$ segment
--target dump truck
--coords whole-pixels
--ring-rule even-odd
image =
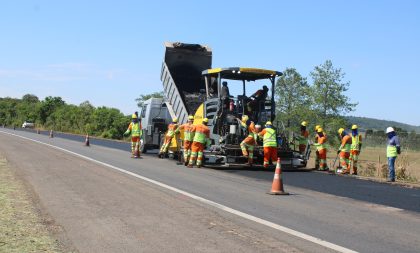
[[[162,64],[161,79],[169,110],[173,112],[173,116],[177,117],[181,125],[187,121],[188,115],[194,115],[194,124],[199,124],[205,117],[209,119],[211,146],[204,151],[204,164],[213,167],[243,167],[246,162],[246,158],[242,156],[240,143],[248,134],[238,120],[244,115],[248,115],[253,121],[262,125],[268,120],[275,121],[275,110],[274,91],[276,78],[282,75],[282,72],[255,68],[232,67],[228,68],[212,68],[212,49],[206,45],[166,42],[164,60]],[[282,165],[295,168],[305,167],[308,156],[304,156],[289,147],[287,139],[283,133],[278,133],[279,146],[278,154],[282,161]],[[257,81],[269,86],[270,94],[266,94],[265,98],[261,101],[247,95],[247,88]],[[237,89],[237,85],[242,89],[238,96],[229,96],[229,98],[221,98],[222,82],[229,80],[229,87]],[[263,148],[259,144],[254,151],[254,161],[257,166],[263,164]],[[236,83],[235,88],[232,83]]]

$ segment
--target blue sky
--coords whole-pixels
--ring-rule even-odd
[[[19,98],[28,93],[34,94],[43,99],[48,95],[61,96],[67,103],[76,104],[88,100],[95,106],[106,106],[118,108],[127,114],[137,109],[135,100],[139,95],[161,90],[162,85],[159,78],[165,40],[207,44],[213,49],[213,67],[243,66],[264,68],[282,71],[288,67],[294,67],[304,76],[308,76],[314,67],[330,59],[335,67],[340,68],[347,74],[345,80],[351,82],[350,89],[346,94],[359,104],[352,115],[399,121],[420,126],[420,115],[418,103],[420,92],[420,1],[214,1],[74,1],[0,1],[0,97],[10,96]]]

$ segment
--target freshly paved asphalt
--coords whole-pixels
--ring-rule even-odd
[[[419,252],[420,246],[420,240],[418,236],[420,232],[420,190],[356,179],[349,177],[332,176],[327,174],[308,172],[284,172],[283,176],[286,190],[290,192],[292,196],[284,197],[274,197],[264,193],[270,189],[273,171],[218,169],[188,169],[182,166],[175,165],[174,161],[158,159],[152,155],[145,156],[142,160],[133,160],[128,157],[129,144],[91,139],[91,148],[82,147],[84,136],[79,137],[55,134],[58,138],[50,139],[45,136],[47,132],[40,135],[22,131],[3,130],[52,144],[147,177],[249,214],[360,252]]]

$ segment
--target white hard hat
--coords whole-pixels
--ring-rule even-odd
[[[386,130],[386,132],[387,134],[395,131],[394,128],[390,127],[389,126]]]

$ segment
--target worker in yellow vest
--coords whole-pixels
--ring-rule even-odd
[[[358,157],[359,157],[362,145],[362,136],[359,134],[357,125],[353,125],[352,128],[352,142],[350,154],[350,164],[352,164],[353,171],[353,175],[357,175],[358,163]]]
[[[171,142],[173,137],[178,133],[179,133],[178,119],[177,118],[173,118],[172,122],[168,125],[168,129],[165,135],[164,142],[162,146],[158,155],[161,158],[163,158],[167,152],[169,148]]]
[[[131,132],[131,148],[132,158],[139,158],[140,156],[140,142],[142,135],[142,128],[141,123],[138,119],[138,118],[137,114],[132,114],[132,121],[129,125],[124,135],[125,136],[129,135]]]
[[[278,157],[277,154],[277,140],[276,131],[273,127],[271,121],[267,121],[265,127],[258,135],[263,138],[264,161],[263,165],[266,169],[269,166],[270,160],[274,163],[276,162]]]
[[[319,168],[320,159],[318,150],[316,150],[315,155],[315,169],[318,170]],[[316,125],[315,128],[315,130],[314,143],[318,143],[318,132],[317,130],[322,127],[320,125]],[[324,135],[325,137],[325,132]]]

